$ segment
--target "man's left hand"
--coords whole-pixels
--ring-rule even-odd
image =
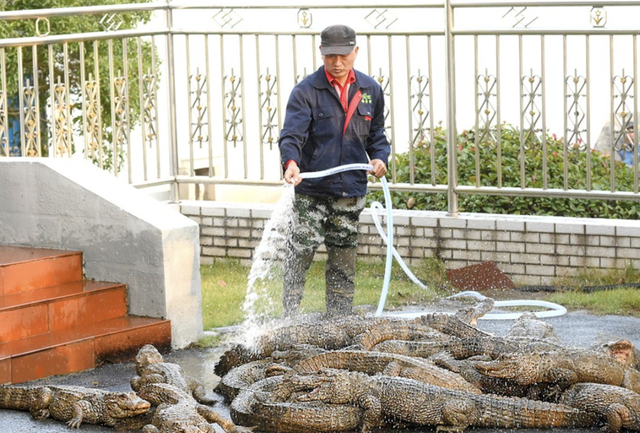
[[[386,164],[381,160],[377,159],[374,159],[369,162],[373,166],[373,170],[369,171],[368,173],[373,175],[378,178],[380,178],[386,174],[387,170]]]

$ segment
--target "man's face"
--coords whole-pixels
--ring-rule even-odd
[[[634,129],[635,128],[631,127],[626,130],[625,138],[627,143],[632,144],[634,143]]]
[[[323,55],[322,57],[326,70],[335,78],[342,83],[346,79],[350,71],[353,67],[358,51],[358,46],[353,51],[347,55]]]

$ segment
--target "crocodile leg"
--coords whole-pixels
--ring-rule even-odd
[[[84,419],[84,412],[91,412],[91,405],[89,402],[80,400],[73,405],[72,413],[72,417],[68,422],[67,420],[67,425],[71,428],[79,428],[82,423]]]
[[[213,423],[217,424],[227,433],[249,433],[257,427],[252,427],[250,428],[236,425],[232,421],[227,419],[217,412],[211,408],[211,407],[199,404],[196,408],[199,414],[205,418],[209,423]]]

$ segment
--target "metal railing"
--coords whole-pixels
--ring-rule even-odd
[[[626,127],[637,112],[638,28],[634,18],[640,11],[640,1],[531,1],[434,1],[395,3],[323,3],[300,1],[298,5],[230,2],[225,6],[169,0],[165,2],[0,12],[0,156],[84,157],[138,187],[167,187],[170,200],[181,200],[179,185],[282,185],[277,141],[291,87],[322,64],[318,48],[321,29],[339,20],[356,28],[360,50],[355,67],[377,78],[387,99],[386,128],[392,147],[389,181],[393,190],[448,194],[449,213],[457,214],[459,194],[639,200],[637,137],[626,138]],[[607,183],[592,181],[603,160],[592,155],[606,155]],[[582,155],[579,184],[571,181],[577,154]],[[558,160],[562,173],[550,172],[548,161]],[[460,167],[475,173],[461,184]],[[516,163],[507,156],[515,142]],[[626,149],[629,165],[617,161]],[[470,164],[462,165],[464,155],[473,157]],[[403,158],[409,163],[401,169],[396,162]]]

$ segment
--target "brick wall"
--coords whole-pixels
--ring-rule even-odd
[[[419,265],[424,258],[435,257],[441,258],[450,270],[486,261],[492,261],[518,285],[550,285],[554,277],[573,273],[582,268],[623,268],[630,265],[640,269],[640,222],[615,220],[468,214],[452,217],[442,212],[393,210],[393,242],[400,255],[409,264]],[[181,202],[180,212],[200,224],[201,264],[212,264],[216,258],[235,258],[250,267],[255,248],[259,245],[265,225],[276,205],[195,201]],[[383,260],[386,254],[386,247],[376,228],[371,210],[366,208],[361,217],[359,257],[378,257]],[[386,228],[386,215],[378,211],[382,226]],[[322,246],[317,257],[323,257],[325,250]]]

